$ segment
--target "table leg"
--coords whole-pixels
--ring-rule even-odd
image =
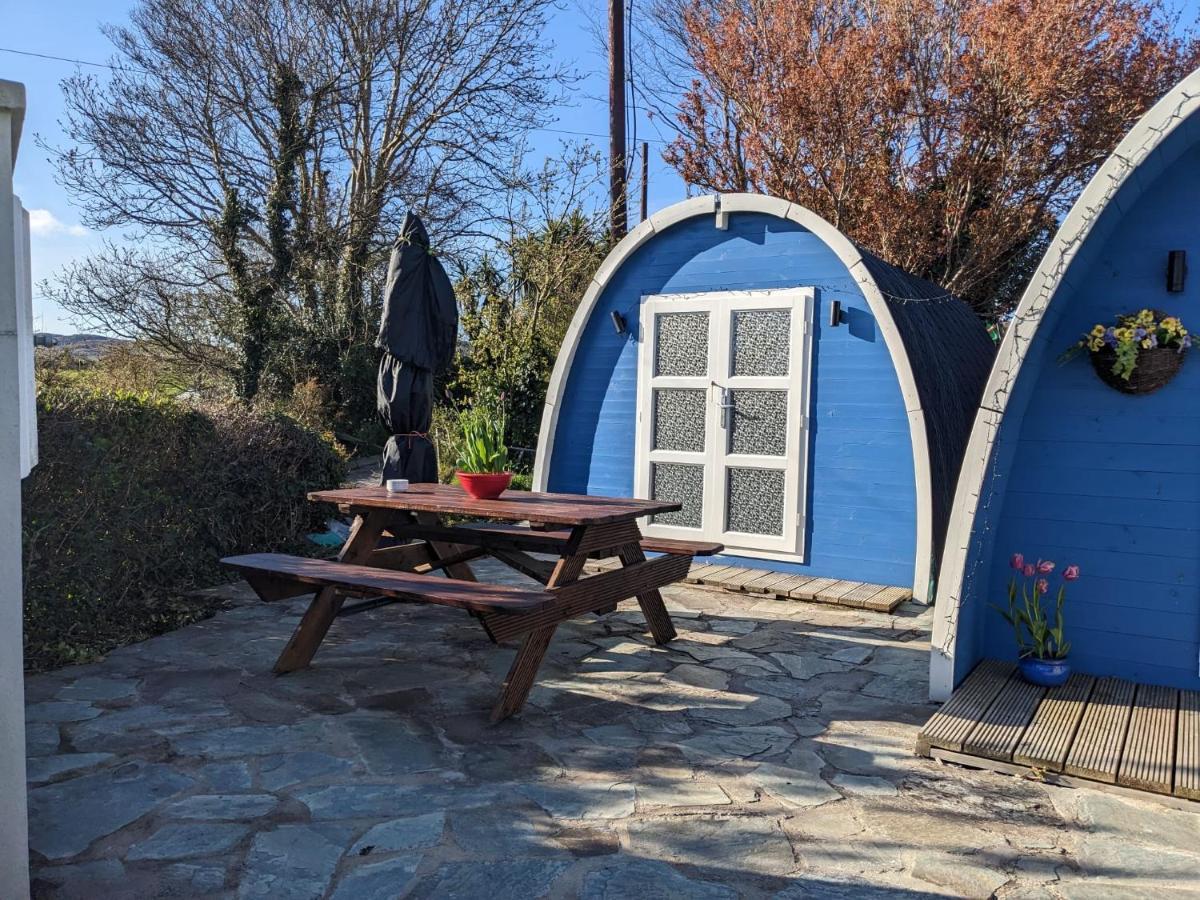
[[[502,687],[501,695],[491,714],[491,721],[498,722],[520,711],[534,683],[538,671],[558,624],[554,623],[530,631],[525,635]],[[576,581],[582,572],[588,556],[584,553],[565,555],[558,560],[548,581],[548,587],[559,587]]]
[[[345,598],[334,587],[325,587],[318,591],[288,643],[274,665],[275,674],[285,674],[305,667],[310,663],[343,603]],[[381,511],[357,517],[345,544],[338,556],[338,561],[355,564],[365,563],[377,546],[388,519],[387,512]]]
[[[501,695],[491,713],[491,722],[498,722],[520,711],[534,683],[539,668],[558,625],[552,625],[529,632],[524,638],[503,684]]]
[[[659,590],[655,589],[635,596],[643,613],[656,644],[664,644],[675,638],[677,634]],[[646,560],[645,554],[638,543],[631,543],[618,548],[617,552],[623,566],[629,566]]]
[[[546,586],[552,588],[575,582],[582,573],[588,558],[586,554],[576,554],[561,557],[555,564]]]

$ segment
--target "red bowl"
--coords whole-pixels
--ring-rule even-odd
[[[496,473],[469,473],[458,471],[456,477],[465,492],[474,499],[494,499],[499,497],[510,485],[512,478],[512,472]]]

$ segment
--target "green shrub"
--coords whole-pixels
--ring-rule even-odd
[[[439,482],[448,484],[453,483],[456,470],[456,462],[461,449],[461,431],[458,424],[458,411],[448,405],[439,405],[434,408],[429,435],[437,451],[438,471]]]
[[[23,486],[26,667],[37,670],[84,660],[116,646],[177,627],[209,613],[203,603],[185,596],[189,591],[230,578],[217,560],[232,553],[303,549],[305,533],[319,528],[333,510],[305,500],[307,491],[338,485],[344,472],[344,459],[333,441],[278,415],[255,412],[236,406],[196,405],[162,397],[105,390],[51,378],[39,387],[39,463]]]

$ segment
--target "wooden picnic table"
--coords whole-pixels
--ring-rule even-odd
[[[354,520],[348,537],[335,561],[273,554],[255,554],[226,558],[223,562],[239,570],[263,600],[272,601],[314,592],[314,598],[273,668],[279,675],[308,666],[335,618],[396,602],[430,603],[465,609],[478,619],[493,642],[522,639],[491,716],[495,722],[521,710],[558,624],[584,614],[612,612],[620,600],[635,596],[656,643],[666,643],[677,634],[658,589],[685,578],[694,555],[720,553],[719,543],[643,540],[637,519],[680,509],[677,503],[584,495],[508,491],[495,500],[475,500],[455,485],[413,484],[407,491],[391,493],[382,487],[358,487],[310,493],[309,500],[334,504]],[[478,582],[468,561],[489,556],[541,583],[541,589]],[[618,557],[621,566],[581,578],[588,558]],[[448,524],[444,516],[470,517],[470,523]],[[349,595],[365,598],[347,605]],[[648,560],[645,550],[662,554]]]

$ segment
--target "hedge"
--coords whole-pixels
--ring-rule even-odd
[[[57,381],[39,388],[39,463],[23,485],[23,520],[26,669],[39,670],[92,658],[118,645],[166,631],[209,614],[210,608],[187,593],[229,578],[217,562],[224,555],[265,550],[303,550],[305,533],[320,529],[330,511],[305,501],[307,491],[338,485],[344,473],[344,459],[334,442],[280,415],[255,412],[236,406],[207,405],[91,388]]]

